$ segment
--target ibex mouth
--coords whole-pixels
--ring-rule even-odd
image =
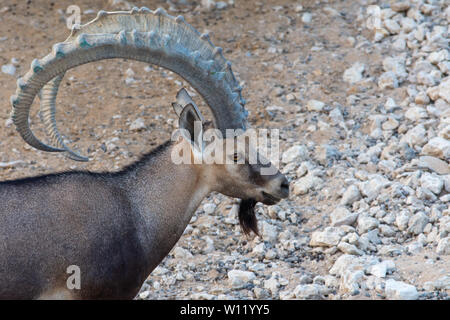
[[[277,203],[282,199],[275,196],[269,194],[263,191],[262,193],[263,197],[262,203],[268,205],[272,205]]]

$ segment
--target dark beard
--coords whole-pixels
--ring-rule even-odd
[[[246,235],[249,235],[252,231],[259,236],[257,221],[254,209],[257,201],[253,199],[242,199],[239,206],[239,211],[238,215],[241,228]]]

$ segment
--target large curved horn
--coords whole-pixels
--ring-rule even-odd
[[[241,89],[232,72],[230,63],[223,57],[221,48],[214,46],[206,35],[201,35],[180,16],[176,18],[170,16],[161,8],[153,12],[145,8],[135,9],[128,12],[99,12],[97,18],[78,29],[74,28],[69,38],[64,42],[53,45],[53,52],[40,60],[34,59],[31,69],[23,78],[19,79],[15,97],[11,97],[13,108],[13,119],[18,131],[26,142],[39,149],[47,151],[61,151],[61,149],[50,147],[38,140],[30,130],[28,120],[30,107],[36,95],[46,83],[52,80],[44,89],[42,93],[43,104],[47,104],[47,108],[43,107],[43,116],[47,131],[51,134],[53,141],[64,150],[71,151],[64,144],[54,121],[54,104],[59,82],[57,76],[62,77],[67,70],[89,62],[112,58],[124,58],[137,60],[161,66],[178,74],[191,84],[205,100],[212,111],[216,127],[223,132],[228,128],[245,129],[247,113],[244,108],[245,102],[241,95]],[[105,33],[97,33],[100,23]],[[73,158],[80,157],[75,152]]]
[[[73,151],[68,147],[65,144],[62,137],[57,128],[55,115],[56,105],[56,98],[59,85],[62,80],[64,76],[64,72],[50,81],[44,86],[40,92],[40,117],[45,126],[44,127],[46,132],[49,136],[55,146],[56,145],[62,151],[66,151],[68,157],[74,160],[79,161],[88,161],[88,157],[84,157]]]

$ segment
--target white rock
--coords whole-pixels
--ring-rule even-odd
[[[429,220],[428,216],[427,216],[422,212],[418,212],[409,219],[408,226],[408,232],[417,235],[423,232],[423,231]]]
[[[368,232],[361,235],[360,239],[365,238],[371,243],[375,245],[381,244],[381,241],[379,237],[378,236],[378,229],[373,229],[369,231]]]
[[[394,11],[398,12],[402,12],[408,10],[410,7],[410,2],[408,1],[394,1],[396,2],[391,2],[391,9]]]
[[[296,5],[295,9],[294,9],[296,13],[298,13],[302,11],[303,10],[303,6],[299,4],[300,5]]]
[[[294,294],[297,299],[319,299],[320,297],[320,292],[319,288],[320,286],[316,284],[307,284],[305,285],[298,285],[294,290]]]
[[[450,255],[450,237],[447,237],[440,240],[439,241],[437,246],[436,251],[437,254],[446,255]]]
[[[178,259],[184,260],[193,258],[193,257],[192,253],[188,251],[188,250],[181,247],[176,247],[174,250],[174,256],[177,260]]]
[[[406,78],[408,74],[406,71],[405,66],[405,58],[401,56],[398,56],[394,57],[386,57],[383,61],[383,69],[387,72],[393,72],[397,78],[402,80]]]
[[[356,256],[347,254],[343,254],[336,260],[333,266],[328,272],[332,275],[342,276],[345,270],[349,269],[351,265],[356,265],[360,263],[360,260]]]
[[[352,225],[356,220],[358,216],[358,213],[354,213],[350,212],[347,208],[343,207],[338,207],[331,213],[330,217],[331,217],[332,226],[348,225]],[[359,190],[358,193],[359,195]]]
[[[377,219],[367,215],[359,215],[358,220],[358,228],[359,234],[362,234],[367,232],[373,229],[378,227],[379,223]]]
[[[262,272],[264,271],[266,267],[264,263],[255,263],[249,266],[249,270],[256,272]]]
[[[329,275],[325,275],[324,280],[325,278],[325,286],[329,288],[337,288],[339,286],[339,282],[337,278],[333,276]]]
[[[415,241],[410,243],[406,246],[407,252],[414,255],[422,251],[423,249],[423,244],[418,241]]]
[[[448,60],[449,56],[448,51],[444,49],[440,51],[435,51],[430,53],[427,59],[430,63],[435,64],[437,64],[442,61],[447,60]]]
[[[406,118],[412,121],[417,122],[420,120],[428,117],[428,115],[425,109],[421,107],[417,106],[412,106],[414,107],[410,107],[405,113],[405,118]]]
[[[253,248],[252,253],[253,253],[257,255],[261,255],[265,254],[265,250],[266,251],[264,243],[261,243],[257,245]]]
[[[391,117],[387,117],[389,118],[384,122],[383,121],[382,128],[384,130],[394,130],[399,127],[399,123],[395,118]]]
[[[16,70],[15,66],[11,64],[6,64],[8,65],[2,65],[1,69],[2,73],[8,74],[9,75],[14,76],[14,75],[16,71]]]
[[[394,49],[401,52],[405,50],[406,46],[406,42],[404,38],[400,37],[396,39],[392,44],[393,49]]]
[[[397,13],[389,8],[386,8],[381,10],[381,19],[384,20],[389,19]]]
[[[440,72],[436,70],[430,72],[424,71],[420,71],[416,76],[418,85],[419,84],[421,84],[428,87],[432,87],[439,83],[440,79]]]
[[[401,27],[400,26],[396,21],[391,19],[388,19],[384,21],[384,24],[387,30],[392,34],[397,34],[401,31]]]
[[[8,128],[12,126],[13,122],[12,118],[10,116],[5,122],[5,127]]]
[[[398,214],[396,216],[396,224],[399,229],[399,230],[403,231],[407,229],[409,221],[411,217],[411,215],[408,211],[404,210],[403,210]]]
[[[343,241],[348,242],[348,243],[356,245],[358,244],[359,237],[357,233],[355,232],[351,232],[347,234],[340,240]]]
[[[289,163],[295,161],[297,162],[304,161],[308,158],[308,151],[306,147],[302,145],[296,145],[291,147],[283,153],[281,161],[284,163]]]
[[[380,263],[373,265],[368,268],[369,273],[375,276],[380,278],[384,278],[386,276],[387,272],[390,272],[395,270],[395,263],[391,260],[385,260]]]
[[[381,90],[388,89],[393,89],[398,87],[398,80],[394,72],[390,71],[384,73],[379,77],[378,84],[378,85]]]
[[[130,125],[129,129],[133,131],[139,131],[145,129],[146,127],[144,120],[141,118],[137,118],[137,119],[133,121]]]
[[[378,248],[378,254],[384,256],[394,256],[401,255],[404,251],[404,247],[400,245],[383,245]]]
[[[213,214],[214,213],[217,206],[215,204],[211,203],[207,203],[203,205],[203,209],[205,213],[209,215],[209,214]]]
[[[195,292],[190,295],[190,299],[195,300],[213,300],[217,297],[215,295],[207,293],[208,292]]]
[[[414,101],[417,104],[425,105],[429,103],[430,101],[429,97],[428,96],[425,92],[420,92],[415,96]]]
[[[275,277],[271,277],[270,279],[264,281],[264,288],[270,291],[272,295],[273,296],[275,296],[277,294],[280,287],[280,283],[279,282]]]
[[[444,188],[446,192],[450,193],[450,174],[446,174],[448,175],[443,176],[444,182]]]
[[[439,100],[439,86],[434,86],[436,87],[431,87],[426,90],[427,95],[429,96],[431,100],[436,101],[438,98]]]
[[[444,181],[439,175],[432,173],[424,172],[420,178],[420,182],[422,187],[432,191],[436,195],[440,194],[441,191],[444,185]]]
[[[303,14],[301,19],[303,23],[308,24],[312,21],[312,14],[308,12],[307,12],[303,13]]]
[[[379,224],[379,229],[382,235],[386,237],[391,237],[395,235],[395,229],[390,226],[385,224],[381,224],[380,226]]]
[[[415,286],[399,281],[394,280],[389,278],[386,282],[385,293],[387,299],[394,300],[414,300],[418,299],[419,295]]]
[[[340,285],[340,289],[344,292],[348,292],[352,293],[360,289],[360,283],[364,278],[364,272],[361,270],[356,269],[352,268],[351,268],[344,270],[344,271],[341,277]]]
[[[440,137],[434,137],[425,145],[422,151],[425,154],[433,156],[444,159],[446,159],[450,158],[450,140]]]
[[[208,10],[212,10],[216,8],[216,4],[214,0],[201,0],[201,4],[204,9]]]
[[[229,6],[228,5],[226,2],[222,1],[218,1],[216,4],[216,9],[221,10],[225,9]]]
[[[416,23],[414,20],[408,17],[403,17],[401,21],[402,28],[405,33],[408,33],[415,29],[417,24]]]
[[[411,129],[402,137],[401,142],[405,142],[411,147],[424,145],[427,141],[427,137],[426,134],[427,132],[423,124],[419,124],[417,125]]]
[[[370,5],[369,7],[368,5],[366,12],[368,16],[368,18],[366,21],[366,28],[375,32],[381,28],[381,11],[379,6],[375,5]]]
[[[450,61],[441,61],[438,65],[438,67],[442,74],[450,74]]]
[[[317,177],[312,174],[307,174],[307,175],[299,179],[294,183],[293,187],[293,191],[294,195],[302,195],[307,193],[312,189],[322,184],[323,180],[321,178]]]
[[[303,177],[303,176],[314,168],[313,164],[311,162],[307,161],[308,162],[302,162],[302,163],[298,168],[296,171],[296,174],[298,178]]]
[[[0,162],[0,168],[2,169],[9,168],[13,168],[20,165],[26,164],[27,163],[21,160],[13,160],[15,161],[5,162]]]
[[[262,224],[262,236],[265,241],[273,242],[277,240],[278,234],[276,226],[272,225],[265,221],[263,221]]]
[[[446,275],[448,276],[444,276],[434,281],[429,281],[425,283],[424,284],[423,286],[425,290],[429,291],[442,290],[450,290],[450,276]]]
[[[244,287],[250,282],[257,278],[256,277],[254,273],[249,271],[236,270],[232,270],[228,272],[228,278],[231,285],[233,289],[239,289]]]
[[[338,107],[337,107],[333,109],[329,114],[330,119],[332,123],[336,125],[340,125],[344,123],[344,119],[343,115],[341,111]]]
[[[134,72],[131,68],[128,68],[125,72],[125,73],[128,77],[132,77],[136,74]]]
[[[313,99],[308,101],[306,106],[308,111],[319,112],[321,112],[325,106],[325,102],[324,104],[323,102],[316,100]]]
[[[450,76],[448,77],[440,83],[439,88],[439,96],[443,99],[449,103],[450,103]]]
[[[147,290],[145,291],[144,291],[139,294],[139,298],[141,299],[145,299],[149,297],[150,293],[151,292]]]
[[[363,73],[365,69],[365,65],[364,64],[360,62],[356,62],[351,67],[346,70],[345,71],[343,75],[343,80],[351,84],[361,81],[363,77]]]
[[[325,13],[330,16],[335,17],[340,16],[340,13],[335,9],[331,7],[328,7],[328,6],[323,9],[324,13]]]
[[[338,249],[344,253],[349,254],[356,255],[360,255],[360,256],[364,254],[364,252],[360,250],[354,245],[344,242],[340,242],[337,247]]]
[[[360,190],[362,194],[363,195],[367,197],[369,201],[375,199],[379,194],[382,189],[390,185],[390,181],[384,177],[380,175],[378,175],[365,182],[360,183]]]
[[[317,231],[313,232],[311,238],[310,242],[310,246],[320,246],[329,247],[338,245],[338,244],[344,233],[341,229],[333,227],[327,227],[322,231]]]
[[[390,98],[387,98],[384,106],[386,110],[386,111],[390,112],[394,111],[394,109],[398,107],[398,106],[394,99],[393,99],[389,97]]]
[[[203,253],[207,254],[213,252],[215,249],[214,245],[214,241],[208,236],[205,236],[201,239],[205,240],[205,245],[203,249]]]
[[[350,185],[343,194],[342,197],[341,201],[341,205],[351,205],[356,201],[358,201],[361,197],[360,191],[356,185]]]

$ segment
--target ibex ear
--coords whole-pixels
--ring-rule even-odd
[[[176,102],[174,102],[183,108],[185,108],[188,104],[192,104],[195,110],[202,122],[204,122],[204,119],[199,110],[196,104],[191,97],[185,88],[183,88],[178,91],[176,98]],[[174,111],[180,116],[181,112],[179,114],[177,110],[179,110],[178,106],[176,107],[172,104],[174,108],[178,108]]]
[[[202,146],[202,120],[203,118],[199,112],[192,103],[186,105],[180,115],[179,122],[179,128],[184,129],[188,132],[190,136],[185,138],[189,139],[191,143],[200,147]]]
[[[174,110],[178,117],[180,117],[181,114],[183,110],[183,107],[179,104],[175,102],[173,102],[172,105]]]

